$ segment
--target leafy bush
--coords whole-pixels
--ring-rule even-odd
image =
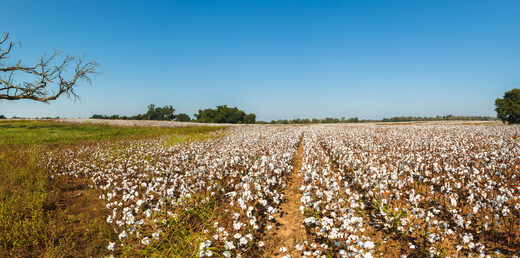
[[[181,114],[176,115],[176,119],[175,120],[179,122],[187,122],[191,121],[191,120],[190,116],[184,113],[179,113]]]
[[[198,122],[209,123],[233,123],[231,124],[244,123],[253,124],[256,120],[256,114],[247,114],[243,110],[239,110],[237,107],[231,108],[227,107],[227,105],[223,105],[221,106],[217,106],[215,110],[210,108],[198,111],[198,114],[194,114]]]
[[[148,106],[148,110],[146,114],[144,114],[144,119],[147,120],[166,120],[171,121],[175,119],[175,114],[174,116],[175,109],[171,106],[157,107],[156,108],[154,104],[151,104]]]

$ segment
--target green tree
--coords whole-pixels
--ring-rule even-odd
[[[244,116],[244,123],[248,124],[252,124],[256,123],[256,115],[254,114],[248,114]]]
[[[520,123],[520,89],[512,89],[504,94],[504,98],[497,98],[495,102],[495,110],[497,113],[497,117],[505,123],[506,122],[510,124],[515,124]]]
[[[198,122],[207,123],[215,123],[215,118],[217,113],[216,110],[215,110],[208,108],[209,109],[200,110],[199,109],[198,114],[194,114],[195,117]]]
[[[187,122],[191,121],[191,119],[189,115],[182,113],[180,113],[176,115],[176,121],[181,122]]]
[[[210,108],[202,110],[199,110],[197,114],[193,114],[198,122],[209,123],[234,123],[232,124],[241,123],[255,123],[256,119],[256,115],[252,114],[247,114],[241,110],[236,107],[232,108],[227,107],[227,105],[216,106],[216,109],[212,109]]]
[[[156,108],[154,104],[150,104],[148,107],[148,110],[146,114],[144,114],[144,119],[149,120],[167,120],[171,121],[176,118],[174,114],[175,110],[172,106],[157,107]]]

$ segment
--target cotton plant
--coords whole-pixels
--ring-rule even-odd
[[[122,142],[119,147],[104,143],[51,153],[45,162],[57,172],[54,176],[64,175],[90,178],[91,187],[101,190],[99,198],[105,202],[107,210],[106,222],[113,226],[117,238],[107,244],[107,251],[117,254],[124,247],[145,248],[159,243],[167,237],[168,227],[182,218],[182,214],[195,207],[213,207],[218,211],[201,231],[196,248],[197,256],[217,256],[232,257],[251,254],[261,254],[267,246],[265,236],[274,229],[286,192],[287,181],[293,171],[293,163],[300,141],[303,146],[300,193],[300,207],[301,225],[307,233],[307,240],[295,245],[301,256],[314,257],[333,255],[344,257],[371,257],[391,251],[390,246],[399,246],[400,252],[394,255],[439,256],[493,255],[497,252],[508,253],[520,244],[520,142],[517,137],[520,127],[496,125],[412,125],[380,126],[366,125],[260,126],[234,127],[222,138],[167,147],[159,139]],[[496,248],[495,237],[506,239]]]

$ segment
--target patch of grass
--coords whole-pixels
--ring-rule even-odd
[[[142,137],[151,137],[163,135],[195,135],[217,131],[225,127],[210,126],[165,128],[141,127],[126,127],[103,125],[82,124],[60,123],[44,121],[16,120],[18,121],[7,120],[9,121],[0,121],[0,145],[11,144],[76,144],[80,142],[106,140],[112,140]]]
[[[20,250],[39,242],[45,242],[50,237],[45,235],[45,230],[46,222],[43,215],[45,202],[48,196],[48,193],[45,188],[45,180],[44,175],[37,170],[37,161],[34,157],[22,155],[20,150],[13,150],[8,152],[4,149],[0,154],[0,180],[3,182],[0,185],[0,238],[1,256],[14,255]]]
[[[39,165],[41,156],[50,150],[47,146],[35,145],[12,145],[10,146],[0,146],[0,206],[0,256],[35,256],[96,255],[103,251],[105,243],[113,237],[104,219],[106,210],[97,198],[98,194],[92,189],[87,189],[85,182],[80,183],[78,178],[60,178],[52,179],[48,176],[52,173]],[[72,195],[72,188],[75,192],[82,191],[81,195]]]
[[[111,237],[111,232],[106,225],[102,212],[107,212],[103,209],[103,204],[98,201],[94,192],[85,191],[85,193],[75,198],[70,198],[68,190],[71,184],[78,184],[63,178],[51,180],[48,172],[39,165],[40,159],[49,149],[44,146],[0,146],[0,197],[0,256],[38,256],[93,255],[99,254],[105,244]]]

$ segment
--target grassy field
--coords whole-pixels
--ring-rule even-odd
[[[198,141],[221,136],[223,127],[195,127],[161,128],[123,127],[82,124],[55,123],[48,121],[0,121],[0,198],[0,256],[99,256],[106,253],[106,243],[116,237],[104,220],[107,210],[98,198],[99,194],[96,190],[89,188],[87,180],[73,177],[61,177],[50,180],[50,171],[40,166],[45,153],[59,149],[72,147],[76,145],[94,143],[101,141],[114,143],[123,140],[165,137],[165,144],[178,144],[189,141]]]
[[[80,124],[59,123],[48,121],[27,120],[5,121],[0,121],[0,145],[13,144],[76,144],[89,141],[112,140],[137,138],[161,136],[161,135],[198,137],[202,134],[205,134],[222,129],[224,127],[210,127],[206,126],[202,127],[153,128],[151,127],[123,127],[106,125]]]

